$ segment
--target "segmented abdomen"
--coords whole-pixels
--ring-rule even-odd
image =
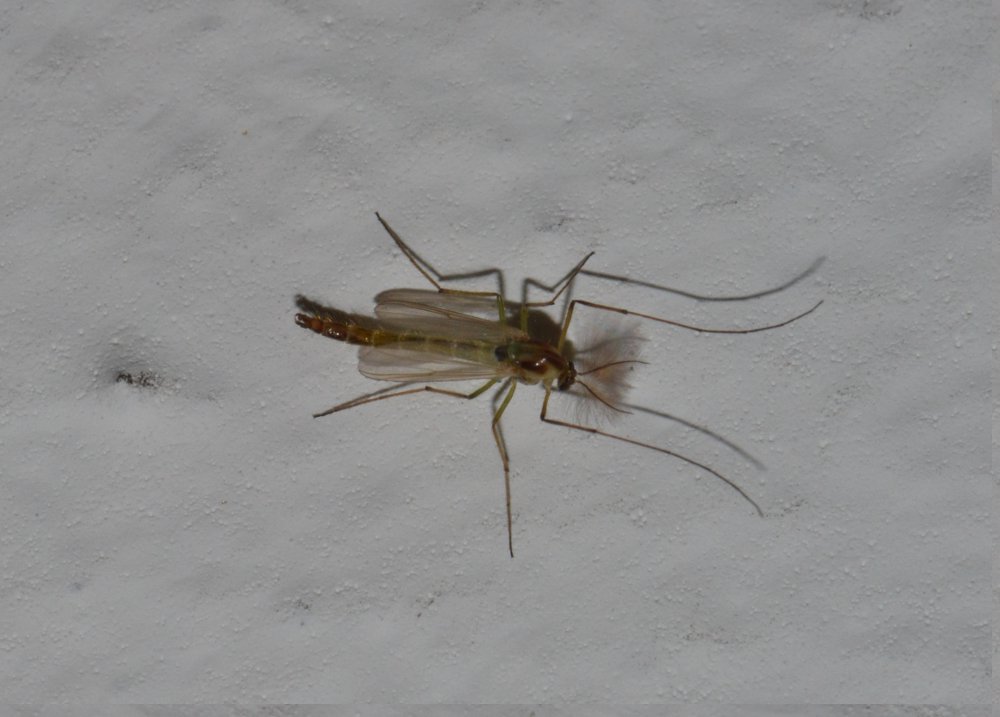
[[[310,316],[305,314],[295,314],[295,322],[300,326],[332,339],[354,344],[367,345],[372,345],[374,332],[355,323],[340,321],[327,317]]]

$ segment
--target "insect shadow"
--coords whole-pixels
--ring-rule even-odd
[[[545,391],[539,418],[544,422],[594,434],[674,457],[710,473],[733,489],[763,517],[763,509],[739,485],[715,469],[671,449],[587,425],[548,417],[548,403],[553,390],[568,393],[612,414],[640,412],[682,424],[722,443],[759,468],[762,464],[741,447],[705,427],[659,410],[625,402],[626,374],[638,363],[635,334],[608,332],[583,347],[575,346],[566,336],[577,306],[704,333],[747,334],[780,328],[811,314],[824,302],[819,301],[809,309],[779,323],[747,329],[706,328],[606,304],[572,298],[575,281],[580,275],[653,289],[700,301],[745,301],[780,292],[804,280],[819,268],[822,258],[781,286],[738,296],[705,296],[650,282],[584,268],[594,252],[588,254],[551,286],[531,277],[522,280],[520,302],[506,302],[504,272],[498,268],[446,274],[418,255],[377,212],[376,218],[414,267],[433,285],[434,289],[389,289],[376,295],[374,316],[347,312],[298,295],[296,324],[331,339],[359,345],[359,371],[367,377],[394,383],[313,414],[316,418],[381,400],[427,392],[471,400],[500,384],[492,399],[493,413],[491,428],[503,466],[509,554],[513,557],[510,462],[500,422],[518,384],[540,384]],[[445,288],[442,283],[483,278],[493,276],[498,284],[495,292]],[[468,393],[439,387],[431,383],[483,380],[482,386]],[[543,311],[563,299],[559,322]],[[532,288],[552,295],[545,301],[528,301]]]

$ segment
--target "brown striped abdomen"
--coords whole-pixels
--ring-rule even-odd
[[[329,317],[310,316],[302,313],[295,315],[295,322],[300,326],[330,338],[352,344],[373,345],[373,331],[365,328],[355,323],[346,321],[339,321]]]

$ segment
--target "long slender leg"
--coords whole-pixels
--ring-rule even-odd
[[[500,322],[505,324],[507,320],[504,299],[504,285],[503,274],[500,269],[490,269],[459,274],[443,275],[407,245],[377,211],[376,217],[399,248],[414,266],[440,293],[461,296],[492,298],[496,301]],[[495,292],[462,290],[443,287],[439,282],[451,280],[473,278],[486,275],[494,272],[497,276],[499,291]]]
[[[550,286],[541,283],[531,278],[526,278],[522,284],[522,298],[520,308],[520,329],[527,333],[530,309],[552,306],[565,291],[569,288],[588,260],[595,254],[591,251],[557,282]],[[529,302],[527,298],[529,283],[552,293],[551,297],[547,301]]]
[[[725,302],[730,301],[740,301],[759,298],[780,292],[793,286],[814,273],[825,260],[825,257],[819,257],[805,270],[790,280],[778,286],[756,292],[741,295],[721,296],[714,296],[695,293],[624,276],[584,269],[580,272],[585,275],[659,290],[699,301]]]
[[[504,306],[505,284],[503,272],[498,268],[444,275],[412,249],[377,211],[375,216],[400,250],[420,273],[441,293],[474,296],[495,297],[498,305],[501,322],[506,323],[506,311]],[[522,300],[520,310],[520,325],[522,331],[527,331],[528,309],[552,306],[564,292],[594,253],[590,252],[572,269],[551,287],[529,278],[524,280],[522,287]],[[491,274],[497,275],[498,292],[490,292],[450,289],[441,285],[442,281],[476,278]],[[540,302],[527,302],[528,283],[553,292],[549,300]]]
[[[369,399],[373,400],[390,392],[394,393],[402,389],[412,386],[416,382],[408,382],[404,383],[394,383],[386,385],[374,391],[364,394],[341,404],[336,407],[339,410],[346,410],[341,407],[351,403],[350,407],[371,401]],[[335,411],[330,409],[321,415],[327,415]]]
[[[492,433],[499,451],[504,471],[506,518],[507,516],[508,545],[510,554],[513,559],[511,495],[509,473],[509,458],[499,422],[514,394],[517,382],[511,378],[501,387],[501,391],[506,390],[506,395],[494,415],[491,424]],[[428,392],[464,399],[474,399],[497,383],[497,379],[492,379],[471,393],[462,393],[427,385],[415,388],[401,390],[391,393],[374,392],[379,395],[367,394],[335,406],[323,412],[314,414],[316,418],[369,403],[396,397]]]
[[[509,556],[514,557],[512,542],[512,529],[511,496],[509,469],[509,460],[504,440],[499,425],[501,417],[513,397],[517,384],[513,378],[506,381],[509,386],[506,395],[494,415],[492,422],[492,432],[500,454],[503,466],[505,487],[505,497],[508,537]]]
[[[442,395],[466,399],[474,399],[483,393],[496,383],[498,379],[492,379],[471,393],[465,393],[439,388],[434,386],[426,385],[420,387],[400,390],[388,394],[385,389],[363,395],[337,405],[320,413],[313,414],[314,419],[362,405],[396,397],[410,395],[425,392],[430,392]]]
[[[822,299],[809,309],[782,322],[749,329],[717,329],[695,326],[664,318],[625,309],[584,300],[573,300],[570,304],[564,321],[558,345],[559,350],[563,346],[571,319],[576,306],[581,305],[627,316],[633,316],[703,333],[732,334],[749,334],[779,328],[787,325],[810,314],[823,304]]]
[[[594,256],[595,252],[590,252],[581,260],[565,275],[552,285],[547,285],[535,279],[529,277],[524,279],[522,283],[522,303],[532,307],[538,307],[551,306],[566,289],[575,277],[582,271],[584,266],[590,258]],[[551,292],[552,295],[549,300],[541,302],[527,302],[528,285],[534,286],[545,291]]]
[[[540,417],[543,422],[575,429],[588,433],[604,436],[633,445],[650,449],[676,458],[709,472],[729,486],[753,506],[759,516],[764,518],[764,513],[758,504],[737,484],[717,471],[706,465],[674,451],[665,448],[601,430],[594,427],[553,419],[547,417],[547,409],[551,388],[547,386]]]
[[[765,297],[785,290],[799,283],[814,273],[825,262],[825,257],[820,257],[798,275],[780,285],[756,292],[741,295],[719,296],[706,295],[619,275],[587,269],[583,266],[595,252],[591,252],[575,267],[566,275],[553,285],[547,285],[531,277],[525,278],[522,283],[522,304],[534,307],[548,306],[553,304],[579,274],[654,289],[703,302],[727,302],[742,301]],[[549,301],[529,303],[527,299],[529,285],[554,293]],[[565,320],[566,307],[564,307],[560,317],[560,323]]]
[[[376,212],[376,217],[401,251],[422,275],[439,291],[448,293],[459,290],[448,289],[442,286],[440,282],[472,279],[492,275],[496,276],[498,292],[460,292],[478,295],[491,295],[495,293],[501,296],[505,295],[505,282],[503,272],[500,268],[491,268],[475,271],[447,274],[443,274],[405,243],[397,232]]]

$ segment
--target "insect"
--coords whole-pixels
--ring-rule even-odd
[[[779,323],[748,329],[710,329],[592,301],[572,298],[566,305],[560,325],[550,321],[548,331],[538,321],[542,308],[553,306],[581,274],[651,287],[702,298],[657,285],[584,269],[593,252],[589,253],[552,287],[527,279],[516,316],[509,314],[503,294],[503,276],[497,268],[452,277],[441,274],[412,250],[377,212],[376,218],[410,262],[433,285],[433,289],[392,288],[376,295],[374,317],[348,313],[297,295],[296,304],[304,312],[294,315],[297,325],[336,340],[359,345],[359,371],[368,378],[402,384],[370,392],[313,415],[317,418],[378,401],[426,392],[463,399],[474,399],[500,383],[495,398],[491,429],[502,462],[509,552],[513,558],[510,461],[499,423],[519,384],[540,384],[544,391],[540,421],[606,437],[674,457],[708,472],[732,488],[763,517],[761,508],[739,485],[711,467],[664,447],[610,432],[594,426],[548,417],[548,407],[552,392],[572,392],[613,412],[629,413],[622,401],[623,371],[643,362],[631,354],[624,340],[621,353],[615,336],[602,341],[603,350],[595,351],[601,358],[584,369],[575,366],[576,353],[566,336],[577,306],[705,333],[722,334],[747,334],[779,328],[810,314],[824,302],[820,301],[808,310]],[[469,291],[445,288],[440,282],[489,274],[498,274],[499,292]],[[485,383],[468,393],[430,385],[411,386],[418,383],[481,380]],[[526,301],[528,282],[551,291],[549,300],[533,302]],[[766,292],[731,299],[752,298],[784,289],[808,275],[818,266],[818,262],[789,283]]]

